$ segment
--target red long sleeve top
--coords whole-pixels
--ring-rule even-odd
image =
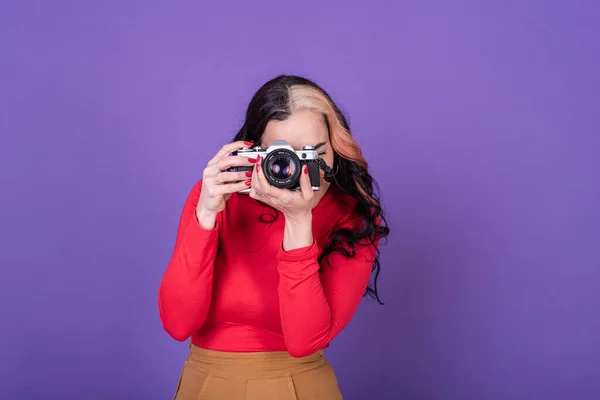
[[[191,336],[193,344],[206,349],[234,352],[285,351],[296,358],[309,355],[328,346],[330,341],[347,325],[357,308],[367,286],[377,249],[373,246],[356,246],[356,256],[349,258],[334,251],[321,266],[318,259],[330,233],[340,226],[353,226],[358,219],[353,212],[355,200],[332,185],[313,211],[313,245],[285,252],[282,247],[285,220],[282,214],[272,223],[259,222],[260,216],[265,213],[273,215],[274,211],[244,194],[235,194],[228,200],[225,210],[218,214],[215,228],[206,231],[198,224],[195,212],[201,189],[201,180],[194,187],[188,197],[182,212],[174,251],[160,284],[158,303],[161,321],[168,334],[178,341],[184,341]]]

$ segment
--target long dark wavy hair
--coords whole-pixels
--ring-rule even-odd
[[[234,141],[243,140],[259,144],[263,133],[269,121],[273,120],[284,121],[295,111],[301,109],[310,109],[322,113],[329,131],[329,139],[334,152],[333,179],[332,183],[356,200],[354,210],[361,220],[360,224],[353,228],[337,228],[330,236],[320,258],[319,262],[333,252],[338,252],[347,257],[355,257],[357,245],[375,245],[389,234],[389,229],[379,200],[377,184],[368,171],[368,165],[363,156],[360,148],[353,138],[346,118],[325,90],[312,81],[302,77],[291,75],[281,75],[267,82],[255,93],[248,106],[244,123],[235,137]],[[367,286],[365,292],[382,304],[378,294],[377,283],[380,271],[379,250],[377,250],[372,272],[374,276],[372,284]],[[275,209],[275,219],[279,215]]]

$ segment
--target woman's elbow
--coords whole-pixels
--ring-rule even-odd
[[[159,308],[160,320],[163,328],[168,335],[177,341],[182,342],[186,340],[191,336],[195,329],[195,327],[190,324],[191,318],[187,318],[183,315],[174,314],[172,311],[168,311],[163,308],[163,304],[159,304]]]
[[[190,327],[185,325],[180,322],[172,321],[162,316],[161,320],[163,328],[167,334],[175,340],[181,342],[186,341],[192,334],[194,330]]]
[[[183,342],[187,340],[191,335],[191,331],[186,330],[182,329],[174,329],[167,326],[163,326],[168,335],[178,342]]]
[[[161,287],[161,291],[158,300],[159,317],[163,328],[169,336],[178,341],[182,342],[188,339],[194,332],[202,327],[207,315],[203,307],[201,308],[192,307],[188,304],[181,302],[180,299],[175,299],[167,294]]]
[[[322,349],[324,347],[316,344],[304,343],[295,343],[287,345],[287,350],[290,355],[295,358],[301,358],[309,356]]]
[[[297,358],[301,358],[309,356],[316,352],[316,350],[313,350],[309,348],[291,348],[287,350],[291,357]]]

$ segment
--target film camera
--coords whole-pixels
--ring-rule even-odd
[[[313,190],[320,190],[320,160],[318,152],[313,146],[304,146],[302,150],[295,151],[285,140],[279,140],[272,143],[268,148],[264,149],[260,146],[241,149],[231,155],[245,156],[251,158],[257,158],[260,154],[261,160],[261,170],[268,182],[275,187],[287,189],[296,190],[300,188],[299,182],[303,166],[307,165],[308,169],[308,173]],[[235,167],[230,170],[239,171],[252,171],[253,167]],[[244,189],[239,193],[247,193],[251,189]]]

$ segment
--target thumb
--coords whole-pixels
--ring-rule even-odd
[[[308,198],[312,197],[313,193],[313,192],[310,180],[308,173],[308,166],[304,165],[301,172],[300,183],[301,190],[304,198]]]

